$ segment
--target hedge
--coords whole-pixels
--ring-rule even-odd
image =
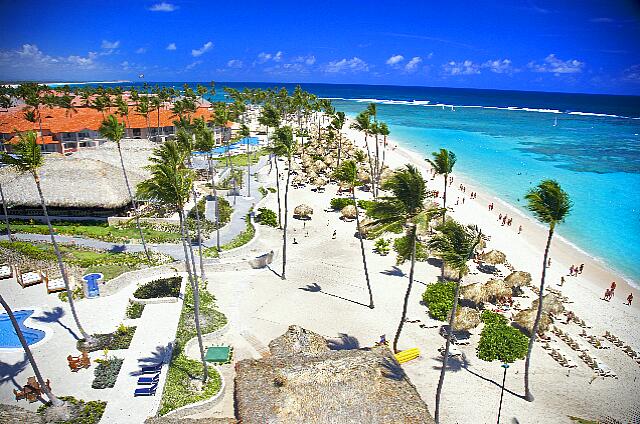
[[[456,282],[437,282],[428,285],[422,297],[423,301],[427,305],[429,314],[433,318],[442,321],[446,321],[452,308],[455,295]]]
[[[481,320],[485,325],[498,324],[506,325],[508,322],[507,318],[502,315],[492,311],[488,310],[484,310],[481,315]]]
[[[154,280],[138,287],[133,295],[139,299],[147,299],[169,297],[178,297],[180,293],[180,289],[183,277],[177,276],[175,277],[171,277]]]
[[[331,207],[335,210],[341,210],[345,207],[349,205],[355,205],[354,199],[350,198],[332,198],[330,202]]]
[[[77,399],[72,396],[63,396],[58,398],[66,402],[66,404],[70,406],[71,417],[67,420],[63,421],[57,421],[56,424],[97,424],[101,419],[106,407],[106,402],[102,401],[85,401],[81,399]],[[37,413],[44,415],[46,411],[52,405],[48,403],[38,407]]]
[[[487,325],[483,328],[477,350],[477,354],[478,358],[487,361],[499,360],[504,363],[511,363],[518,359],[522,359],[527,355],[529,338],[517,329],[505,324],[494,323]]]
[[[258,214],[256,217],[256,222],[260,223],[260,224],[269,226],[274,227],[278,227],[278,218],[276,212],[267,208],[263,207],[258,209]]]

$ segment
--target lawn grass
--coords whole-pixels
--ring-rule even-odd
[[[246,167],[248,163],[247,155],[243,152],[242,154],[237,154],[230,157],[230,159],[234,167]],[[259,149],[251,152],[251,163],[256,164],[259,160],[260,156],[267,154],[264,149]],[[215,159],[214,160],[219,162],[222,166],[226,166],[227,160],[225,156]]]
[[[62,235],[69,236],[90,238],[103,241],[112,242],[124,242],[132,240],[139,240],[140,236],[137,228],[133,222],[127,224],[115,226],[109,226],[107,222],[91,221],[78,221],[76,222],[54,221],[52,225],[56,233]],[[145,241],[153,243],[163,243],[176,242],[180,240],[180,236],[179,232],[159,231],[141,223]],[[17,233],[40,234],[45,235],[49,234],[48,225],[31,221],[12,221],[11,226],[12,232]]]
[[[255,228],[250,219],[250,215],[248,213],[245,218],[246,226],[245,230],[240,233],[233,239],[229,242],[220,246],[222,251],[229,250],[240,247],[246,244],[254,238],[255,234]],[[219,257],[219,253],[216,247],[212,247],[204,249],[203,254],[204,257],[215,258]]]

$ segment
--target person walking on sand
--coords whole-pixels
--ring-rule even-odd
[[[502,219],[502,215],[500,212],[498,219],[498,221],[501,221]]]
[[[611,284],[610,291],[610,297],[613,298],[615,293],[616,283],[614,280]]]
[[[582,274],[584,267],[584,263],[582,263],[579,267],[579,274]]]
[[[608,301],[609,301],[611,296],[611,292],[610,289],[606,289],[605,292],[603,300]]]
[[[627,298],[627,302],[626,304],[630,306],[631,306],[631,304],[633,299],[633,295],[634,294],[630,293]]]
[[[569,271],[569,276],[573,276],[574,272],[574,267],[572,264]]]
[[[523,227],[522,229],[522,225],[519,225],[518,232],[518,234],[521,234]]]
[[[561,276],[560,283],[560,284],[558,285],[563,286],[565,282],[565,280],[564,276]]]
[[[337,235],[337,231],[335,229],[333,232],[332,239],[336,239]]]
[[[547,263],[547,267],[549,267],[550,269],[551,265],[551,257],[549,257]]]

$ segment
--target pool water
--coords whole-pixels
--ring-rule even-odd
[[[22,346],[7,313],[2,313],[0,316],[0,348],[21,348]],[[45,332],[40,330],[27,327],[24,323],[25,320],[35,312],[32,310],[21,310],[17,311],[14,311],[14,315],[24,336],[29,346],[41,340],[45,337]]]

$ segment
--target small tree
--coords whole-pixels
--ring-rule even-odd
[[[488,362],[498,360],[504,363],[513,363],[516,359],[525,359],[528,348],[528,338],[521,332],[517,329],[503,323],[493,323],[487,325],[483,328],[478,346],[476,351],[478,358]]]

